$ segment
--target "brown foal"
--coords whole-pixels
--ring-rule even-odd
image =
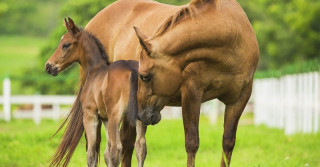
[[[87,162],[88,166],[97,166],[98,160],[101,137],[101,121],[104,125],[107,132],[107,144],[104,155],[105,161],[109,167],[118,166],[120,162],[120,157],[122,149],[122,141],[126,141],[121,136],[119,130],[121,122],[123,121],[122,127],[136,126],[137,139],[135,143],[138,162],[138,166],[142,167],[146,156],[146,143],[145,139],[146,127],[140,121],[136,120],[137,116],[137,91],[138,77],[137,72],[138,66],[138,62],[129,60],[120,60],[110,64],[100,41],[92,35],[86,31],[79,29],[69,17],[67,22],[65,18],[65,25],[67,29],[67,33],[62,38],[56,50],[46,63],[46,71],[50,74],[54,76],[75,62],[80,63],[80,73],[81,80],[80,89],[75,103],[65,122],[61,126],[58,130],[68,121],[68,124],[62,140],[52,160],[50,166],[67,165],[84,131],[87,143]]]

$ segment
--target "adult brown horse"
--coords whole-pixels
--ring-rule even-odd
[[[199,146],[199,135],[198,130],[200,107],[202,102],[217,98],[226,105],[224,123],[223,146],[223,155],[221,159],[221,166],[229,166],[233,149],[235,144],[238,121],[251,94],[253,76],[256,69],[259,57],[259,50],[255,34],[246,15],[238,3],[234,0],[192,0],[189,4],[182,6],[175,6],[163,4],[147,0],[120,0],[107,7],[95,16],[89,23],[85,29],[97,36],[105,47],[112,61],[122,59],[139,59],[139,72],[140,76],[138,90],[139,117],[146,124],[156,124],[160,119],[160,111],[165,105],[177,106],[181,105],[185,132],[185,146],[188,157],[187,166],[194,166],[195,156]],[[134,26],[139,27],[141,31],[136,28],[136,34],[132,28]],[[224,160],[224,154],[226,158],[226,164]]]
[[[85,133],[87,144],[87,160],[88,166],[93,167],[97,166],[101,139],[101,121],[104,125],[107,132],[107,146],[104,154],[105,162],[109,167],[118,166],[120,162],[120,156],[122,149],[122,144],[119,131],[121,121],[131,121],[131,126],[135,125],[137,132],[136,149],[138,162],[138,166],[142,167],[146,156],[146,147],[145,140],[146,126],[141,123],[141,121],[136,120],[138,111],[137,103],[138,73],[138,62],[130,60],[121,60],[114,62],[110,65],[109,61],[104,49],[98,39],[89,33],[78,28],[69,17],[67,22],[65,18],[65,25],[68,31],[62,38],[56,50],[46,63],[46,71],[50,74],[54,76],[75,62],[79,63],[82,70],[80,88],[78,95],[69,115],[63,125],[68,121],[67,127],[60,144],[52,160],[50,166],[54,166],[67,165],[85,129]]]

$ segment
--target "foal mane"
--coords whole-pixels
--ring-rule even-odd
[[[89,32],[87,31],[83,31],[86,33],[87,33],[90,38],[93,39],[93,40],[97,46],[99,50],[100,55],[108,66],[110,65],[109,58],[105,51],[105,49],[99,39]]]
[[[191,2],[187,5],[183,7],[173,15],[167,18],[164,22],[155,33],[154,38],[163,35],[164,33],[172,28],[183,20],[191,18],[192,19],[196,18],[199,14],[198,9],[199,8],[205,4],[210,2],[213,1],[214,1],[215,5],[218,10],[219,6],[219,2],[220,0],[191,0]]]

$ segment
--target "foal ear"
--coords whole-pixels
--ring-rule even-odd
[[[143,48],[148,54],[149,55],[150,55],[152,47],[151,43],[147,41],[148,37],[141,32],[138,28],[134,26],[135,27],[133,27],[139,40],[140,44]]]
[[[67,30],[68,32],[69,30],[69,28],[68,23],[66,18],[64,18],[64,24]]]
[[[73,20],[69,17],[68,18],[68,22],[65,18],[65,25],[69,33],[70,32],[72,35],[76,35],[79,31],[80,33],[80,29],[74,24]]]

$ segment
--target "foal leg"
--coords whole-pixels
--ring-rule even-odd
[[[136,128],[135,126],[131,126],[130,123],[126,117],[122,120],[122,123],[120,131],[120,135],[121,141],[123,148],[121,155],[121,166],[124,167],[131,167],[132,154],[133,154],[134,147],[136,136]]]
[[[109,150],[108,155],[108,167],[114,167],[119,166],[121,152],[122,150],[122,146],[121,142],[119,129],[120,121],[121,118],[117,118],[117,116],[111,116],[108,123],[108,144]],[[119,113],[117,112],[112,112],[115,113]]]
[[[146,135],[147,126],[143,125],[142,122],[137,120],[136,123],[137,138],[135,144],[136,151],[136,155],[138,163],[138,167],[143,167],[144,161],[146,157],[147,151],[146,144],[145,133]]]
[[[188,167],[194,167],[195,165],[195,157],[199,147],[199,131],[198,133],[199,120],[201,101],[203,92],[197,89],[194,83],[187,82],[187,84],[182,87],[182,112],[184,128],[185,136],[185,147],[187,154],[188,157],[187,164]]]
[[[106,148],[104,152],[104,159],[106,164],[109,164],[109,160],[108,162],[109,158],[109,145],[108,141],[109,143],[108,132],[107,128],[108,126],[108,121],[103,120],[102,122],[103,122],[105,128],[106,134],[107,143],[106,144]]]
[[[252,89],[252,80],[248,85],[244,87],[239,99],[234,104],[226,105],[224,121],[224,125],[223,144],[223,154],[221,160],[221,167],[230,166],[230,163],[233,150],[235,144],[237,127],[238,126],[238,122],[243,111],[250,97]],[[224,154],[226,158],[226,163],[224,160]]]
[[[84,124],[85,131],[87,142],[87,165],[90,167],[96,167],[97,165],[98,159],[97,144],[97,131],[101,129],[98,129],[99,124],[98,115],[90,110],[84,110],[83,124]]]

